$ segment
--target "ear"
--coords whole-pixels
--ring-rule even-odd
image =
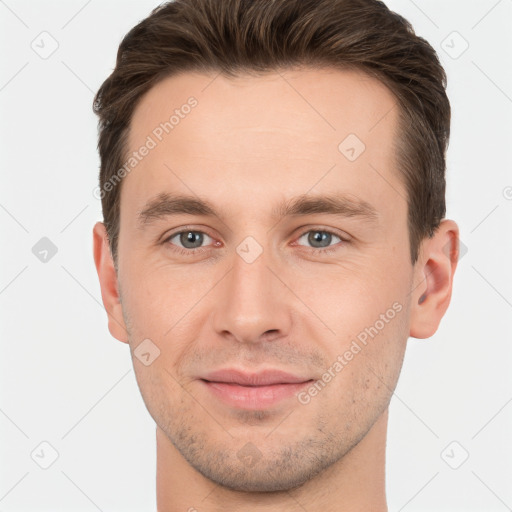
[[[100,283],[102,299],[104,306],[108,316],[108,327],[112,336],[118,340],[127,343],[129,339],[128,332],[124,321],[118,288],[118,281],[111,254],[106,229],[103,223],[97,222],[93,229],[93,245],[94,259]]]
[[[433,236],[422,241],[418,260],[415,265],[414,276],[414,289],[411,295],[411,313],[410,336],[421,339],[430,337],[436,332],[450,302],[452,290],[453,278],[459,258],[459,232],[457,224],[453,221],[444,219]]]

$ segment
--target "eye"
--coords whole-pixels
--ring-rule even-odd
[[[172,250],[184,255],[194,255],[194,254],[207,251],[214,240],[207,234],[199,230],[185,229],[172,234],[163,240],[162,244],[170,246]],[[302,243],[296,243],[305,239],[315,253],[328,253],[337,250],[340,242],[350,242],[330,230],[320,229],[310,230],[302,234],[293,245],[302,245]],[[203,245],[206,242],[210,242],[207,246]],[[213,245],[220,244],[216,241]]]
[[[311,246],[317,252],[331,252],[336,249],[331,246],[334,238],[338,240],[335,245],[340,242],[348,242],[338,235],[328,230],[319,229],[317,230],[310,230],[304,233],[299,237],[298,241],[305,239]]]
[[[202,247],[204,242],[210,240],[210,244],[213,239],[208,235],[202,231],[192,230],[189,229],[178,232],[171,235],[164,240],[163,243],[173,245],[173,249],[183,254],[194,254],[206,250],[206,248]]]

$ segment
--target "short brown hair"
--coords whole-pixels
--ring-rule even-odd
[[[323,67],[360,70],[377,78],[391,90],[399,105],[399,132],[395,147],[397,164],[407,189],[408,219],[411,259],[413,263],[417,262],[419,245],[424,238],[432,236],[445,214],[445,158],[449,138],[451,110],[446,93],[446,75],[435,51],[426,40],[416,35],[410,23],[392,11],[380,0],[177,0],[160,5],[145,19],[129,31],[119,46],[115,69],[98,90],[94,102],[94,111],[99,117],[99,149],[101,164],[99,177],[104,221],[114,262],[117,267],[121,185],[104,188],[123,165],[131,117],[140,98],[160,80],[183,71],[220,72],[227,76],[236,76],[242,73],[263,73],[296,66]]]

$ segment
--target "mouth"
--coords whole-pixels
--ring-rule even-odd
[[[295,395],[308,385],[315,381],[311,378],[298,376],[278,370],[268,370],[256,373],[251,373],[230,369],[213,372],[199,379],[213,396],[229,406],[246,409],[262,409],[267,408]]]

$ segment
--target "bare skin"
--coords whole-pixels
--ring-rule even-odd
[[[388,406],[400,372],[408,337],[427,338],[435,333],[450,301],[458,250],[458,225],[445,219],[433,238],[423,240],[418,261],[413,265],[410,258],[405,187],[395,165],[393,148],[398,110],[392,93],[376,80],[358,72],[305,69],[234,79],[191,72],[168,78],[153,87],[135,109],[128,144],[129,153],[144,144],[150,134],[192,95],[198,104],[127,174],[122,183],[118,273],[114,268],[103,223],[94,226],[94,255],[111,334],[130,346],[136,376],[145,403],[157,426],[157,500],[159,512],[195,511],[386,511],[385,480],[385,453]],[[228,367],[251,373],[277,368],[309,381],[298,391],[268,405],[241,406],[223,401],[204,381],[206,373]],[[361,209],[353,215],[313,212],[279,218],[274,211],[280,203],[304,195],[308,198],[330,195],[350,200],[351,208],[363,202],[373,210]],[[178,213],[139,224],[138,215],[161,192],[209,201],[218,214]],[[356,134],[366,149],[352,162],[337,147],[349,134]],[[158,357],[146,367],[133,352],[147,338],[161,351]],[[180,230],[193,235],[179,237]],[[311,385],[322,382],[315,392]]]

